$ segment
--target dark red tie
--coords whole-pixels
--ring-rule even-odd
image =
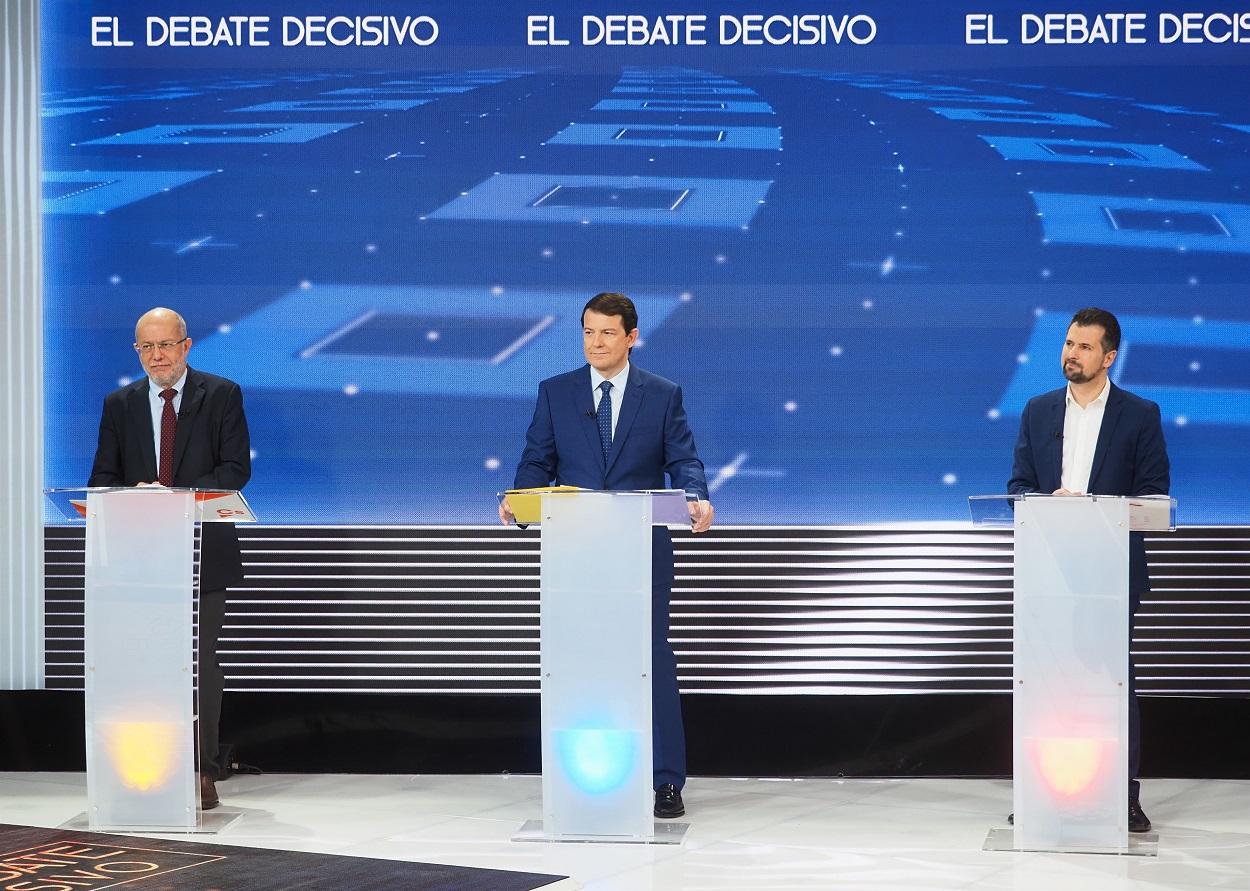
[[[173,400],[177,393],[177,389],[169,388],[162,391],[159,395],[165,402],[161,419],[160,449],[158,471],[158,480],[161,485],[168,487],[173,486],[173,470],[172,470],[177,419],[173,404]]]

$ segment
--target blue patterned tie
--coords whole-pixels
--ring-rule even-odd
[[[613,386],[611,381],[604,380],[599,386],[602,395],[599,401],[597,413],[597,422],[599,434],[605,465],[611,450],[612,442],[612,409],[611,390]]]

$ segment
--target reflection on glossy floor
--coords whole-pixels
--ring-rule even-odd
[[[763,889],[1009,889],[1083,891],[1126,889],[1250,888],[1250,781],[1149,780],[1144,783],[1143,803],[1160,838],[1158,858],[992,853],[980,850],[989,827],[1003,825],[1012,801],[1007,781],[936,779],[874,780],[693,778],[685,792],[690,829],[684,846],[513,843],[509,838],[525,820],[540,816],[540,783],[532,776],[267,775],[234,778],[219,785],[224,808],[239,809],[244,817],[221,835],[192,840],[563,874],[592,891],[647,891]],[[85,809],[85,778],[82,774],[0,773],[0,822],[56,826]]]

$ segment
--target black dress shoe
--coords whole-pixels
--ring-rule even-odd
[[[1143,810],[1138,800],[1130,800],[1128,810],[1128,830],[1132,833],[1145,833],[1151,830],[1151,822]]]
[[[681,792],[672,784],[663,784],[655,792],[654,816],[658,818],[675,818],[685,815],[685,810]]]

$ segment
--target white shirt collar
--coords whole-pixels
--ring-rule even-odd
[[[1087,409],[1097,403],[1101,403],[1104,408],[1108,397],[1111,384],[1109,376],[1108,377],[1099,395],[1083,408]],[[1070,382],[1066,389],[1066,404],[1069,406],[1075,405],[1080,407],[1072,393],[1072,386]]]

